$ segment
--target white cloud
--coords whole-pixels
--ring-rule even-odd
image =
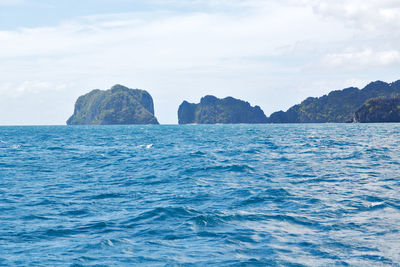
[[[41,104],[41,113],[35,114],[34,110],[25,111],[43,124],[63,123],[71,114],[75,98],[93,88],[106,89],[116,83],[147,89],[153,96],[156,106],[156,113],[162,123],[176,123],[176,110],[182,100],[198,101],[201,96],[212,93],[221,97],[229,95],[245,99],[262,107],[267,114],[278,109],[284,109],[312,94],[326,93],[326,89],[340,89],[344,81],[360,81],[380,79],[393,79],[394,68],[399,64],[399,38],[393,37],[391,27],[397,26],[396,14],[398,6],[394,1],[382,1],[382,7],[375,1],[326,1],[309,0],[295,1],[222,0],[216,1],[207,0],[177,1],[170,0],[170,4],[184,3],[188,5],[216,7],[216,11],[210,12],[195,10],[187,13],[167,12],[112,14],[90,16],[66,21],[57,26],[19,29],[14,31],[0,31],[0,66],[2,73],[0,80],[0,93],[3,99],[32,96],[30,107]],[[54,103],[65,103],[57,105],[58,113],[56,122],[42,114],[46,103],[38,100],[42,98]],[[348,23],[362,23],[371,15],[371,25],[390,24],[387,30],[371,33],[371,27],[348,27]],[[375,70],[377,65],[386,72],[368,76],[351,73],[340,73],[346,65],[350,71]],[[316,66],[327,71],[323,75],[319,72],[312,73],[307,66]],[[244,11],[225,12],[223,7],[240,9]],[[15,108],[6,103],[8,111]],[[23,113],[19,113],[21,123],[23,123]],[[379,10],[378,15],[371,11]]]
[[[383,30],[388,31],[400,27],[400,20],[398,19],[400,14],[400,2],[397,0],[337,0],[333,1],[321,0],[312,0],[308,1],[312,6],[315,13],[341,20],[354,26],[368,31]]]
[[[22,82],[7,82],[0,84],[0,94],[4,97],[11,97],[16,98],[20,97],[24,95],[28,95],[39,94],[45,92],[59,92],[68,88],[66,87],[72,84],[54,83],[46,81],[31,80],[27,80]]]
[[[369,48],[358,51],[346,52],[341,53],[329,54],[325,56],[322,60],[322,65],[327,67],[343,69],[350,70],[378,68],[383,67],[390,65],[400,65],[400,51],[396,50],[380,51],[375,51]]]

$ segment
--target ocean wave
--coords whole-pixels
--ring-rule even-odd
[[[0,135],[0,159],[0,265],[9,266],[31,265],[36,266],[72,265],[79,266],[242,266],[398,266],[400,262],[399,250],[400,200],[398,193],[400,186],[400,130],[396,124],[374,125],[337,125],[245,125],[180,127],[176,126],[54,127],[1,127]]]

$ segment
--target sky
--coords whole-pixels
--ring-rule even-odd
[[[0,0],[0,125],[65,125],[66,120],[72,115],[76,98],[94,89],[108,89],[115,84],[147,90],[153,96],[156,116],[161,124],[177,124],[177,108],[183,100],[197,103],[202,96],[210,94],[220,97],[232,96],[260,106],[268,117],[273,111],[284,110],[310,96],[317,97],[332,91],[354,86],[362,88],[370,82],[378,80],[392,82],[400,79],[400,1],[394,0],[142,0]]]

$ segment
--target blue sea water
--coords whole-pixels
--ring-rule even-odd
[[[400,266],[400,124],[304,124],[300,125],[226,125],[150,126],[0,127],[0,266],[193,266],[331,266]]]

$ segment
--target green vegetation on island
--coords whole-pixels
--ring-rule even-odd
[[[201,99],[200,104],[195,104],[185,101],[179,106],[178,113],[178,120],[179,124],[214,124],[218,123],[225,124],[248,123],[266,123],[268,120],[264,113],[259,106],[253,107],[247,102],[230,97],[220,99],[214,96],[208,95]]]
[[[360,108],[355,112],[354,118],[354,122],[365,123],[392,122],[400,122],[400,98],[385,98],[387,99],[379,98],[375,98],[368,101]]]
[[[281,111],[273,113],[269,118],[269,122],[274,123],[319,123],[334,122],[341,123],[353,121],[354,113],[368,100],[372,98],[391,98],[400,96],[400,81],[394,82],[389,84],[381,81],[377,81],[371,83],[361,90],[355,87],[349,88],[343,90],[333,91],[328,94],[318,98],[310,97],[305,100],[301,103],[290,108],[285,112]]]
[[[196,104],[183,101],[178,110],[178,124],[228,124],[247,123],[251,124],[258,123],[325,123],[330,122],[334,123],[355,122],[400,122],[400,80],[389,84],[381,81],[372,82],[362,89],[353,87],[335,91],[321,97],[309,97],[299,104],[289,108],[286,112],[280,111],[273,113],[268,118],[259,106],[251,106],[248,102],[230,97],[220,99],[210,94],[200,99],[200,103]],[[94,90],[78,98],[75,105],[74,113],[67,121],[67,125],[95,125],[158,124],[154,111],[153,99],[148,92],[138,89],[130,89],[121,85],[116,85],[108,90]]]
[[[74,114],[68,119],[67,124],[70,125],[116,125],[139,124],[159,124],[154,114],[153,100],[150,94],[146,91],[138,89],[130,89],[121,85],[115,85],[110,89],[105,91],[96,89],[78,98],[75,105]]]

